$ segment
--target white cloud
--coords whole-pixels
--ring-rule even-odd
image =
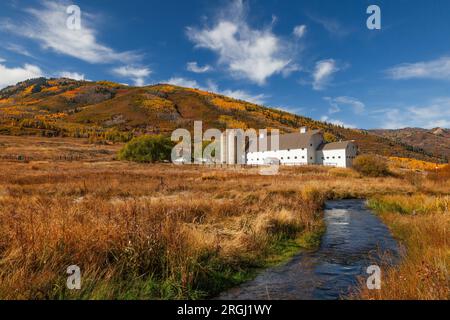
[[[450,128],[450,98],[438,98],[432,100],[428,105],[424,106],[414,106],[407,109],[410,113],[410,117],[413,121],[413,123],[417,124],[426,128],[443,127]]]
[[[112,71],[115,75],[123,77],[132,79],[134,82],[135,86],[144,86],[146,77],[147,77],[152,73],[150,69],[146,67],[120,66],[122,67],[117,67],[112,70]]]
[[[359,100],[355,98],[347,96],[339,96],[334,98],[328,97],[323,98],[330,104],[330,108],[328,110],[328,115],[321,116],[321,120],[330,123],[348,128],[356,128],[357,126],[353,124],[345,122],[335,118],[331,118],[330,116],[337,113],[349,108],[356,114],[362,114],[365,110],[365,104]]]
[[[177,86],[191,88],[199,88],[197,81],[180,77],[173,77],[169,79],[161,82]]]
[[[450,80],[450,57],[442,57],[442,58],[434,60],[424,62],[410,63],[401,64],[392,68],[391,68],[386,71],[389,77],[396,80],[405,79],[421,78],[428,79],[437,79]]]
[[[315,16],[316,15],[309,15],[310,19],[319,24],[327,31],[332,35],[334,36],[341,37],[347,36],[350,32],[350,30],[349,30],[342,25],[339,21],[331,18]]]
[[[208,65],[206,65],[202,67],[199,66],[197,62],[188,62],[187,65],[187,70],[196,73],[204,73],[212,70],[212,67]]]
[[[335,125],[342,126],[346,128],[356,128],[356,126],[352,124],[348,124],[343,122],[343,121],[336,119],[329,118],[328,116],[322,116],[321,119],[321,121],[330,123]]]
[[[402,117],[401,110],[396,108],[384,109],[377,110],[374,112],[381,115],[380,120],[381,124],[381,128],[386,129],[393,129],[404,128],[409,126],[411,126],[405,123],[407,122],[403,122],[404,118]]]
[[[25,56],[29,57],[34,58],[34,57],[27,49],[20,45],[10,43],[5,46],[6,49],[12,52]]]
[[[299,25],[295,27],[294,26],[293,32],[294,36],[300,39],[301,38],[305,35],[307,29],[306,25]]]
[[[331,59],[326,59],[328,60],[323,60],[316,62],[315,68],[313,74],[313,90],[321,90],[325,88],[329,82],[333,75],[335,73],[340,70],[337,66],[335,60]]]
[[[337,103],[333,100],[333,98],[328,97],[324,97],[324,101],[325,99],[330,105],[330,107],[328,111],[328,114],[332,114],[337,113],[341,111],[341,109]]]
[[[342,110],[341,107],[350,107],[353,111],[354,113],[359,114],[363,113],[365,110],[365,104],[357,99],[352,97],[346,96],[340,96],[335,98],[325,97],[324,99],[329,102],[330,106],[328,113],[331,114],[340,112]]]
[[[60,72],[59,75],[60,77],[65,78],[76,80],[85,80],[85,75],[80,73],[75,72],[71,72],[63,71],[64,72]]]
[[[375,112],[380,114],[381,128],[392,129],[410,127],[432,128],[439,127],[450,128],[450,97],[446,97],[444,98],[437,98],[422,106],[412,106],[402,109],[398,108],[380,109]]]
[[[301,71],[303,69],[299,65],[295,63],[291,63],[282,70],[282,72],[281,72],[283,77],[287,77],[292,73],[297,71]]]
[[[219,63],[225,65],[229,72],[234,76],[247,79],[260,85],[265,83],[267,79],[275,74],[281,73],[290,65],[291,61],[287,44],[283,42],[280,38],[273,34],[270,26],[261,30],[253,29],[247,24],[246,14],[242,0],[235,0],[228,15],[224,14],[216,22],[213,27],[209,28],[199,29],[191,27],[187,27],[187,34],[189,39],[199,48],[203,48],[211,50],[218,54],[219,58]]]
[[[46,0],[41,2],[42,6],[40,9],[34,8],[29,8],[25,10],[31,16],[27,20],[17,24],[6,20],[0,21],[0,26],[4,29],[39,42],[43,48],[47,49],[92,63],[130,62],[136,59],[137,55],[131,52],[117,52],[111,48],[98,42],[96,36],[96,31],[93,27],[92,21],[96,18],[87,12],[82,11],[82,26],[80,30],[71,30],[66,27],[66,22],[67,18],[66,9],[68,5],[61,2],[51,2]]]
[[[0,57],[0,63],[7,61],[6,60]]]
[[[19,82],[26,80],[43,76],[43,72],[39,67],[34,65],[26,64],[23,67],[9,68],[4,65],[0,64],[0,89],[10,85],[14,85]]]

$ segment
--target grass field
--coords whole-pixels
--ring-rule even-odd
[[[380,290],[371,290],[363,289],[361,298],[368,299],[419,299],[423,300],[438,299],[450,299],[450,204],[450,196],[418,194],[420,195],[400,195],[375,197],[369,202],[369,206],[377,212],[385,223],[389,226],[393,234],[405,247],[405,256],[398,267],[388,267]]]
[[[282,168],[277,176],[261,176],[256,168],[177,166],[169,164],[146,165],[115,161],[114,157],[121,145],[104,146],[90,145],[85,140],[7,137],[0,137],[0,299],[194,299],[211,297],[223,290],[250,278],[263,267],[281,262],[300,250],[309,250],[318,245],[323,229],[322,206],[325,199],[354,198],[370,198],[372,207],[383,217],[395,236],[406,245],[408,254],[400,268],[389,270],[383,290],[378,293],[361,291],[362,298],[443,298],[448,297],[449,239],[448,199],[450,184],[447,180],[427,179],[424,173],[400,171],[392,176],[380,178],[365,178],[351,170],[320,167],[300,167]],[[66,268],[71,265],[79,265],[82,273],[82,289],[70,291],[66,287]],[[432,280],[420,280],[431,272]],[[413,291],[420,281],[424,289]],[[388,286],[396,286],[397,290],[391,294]],[[415,204],[423,208],[412,213]],[[399,283],[400,276],[410,280]],[[410,272],[419,275],[408,279]],[[423,256],[427,264],[420,263]]]

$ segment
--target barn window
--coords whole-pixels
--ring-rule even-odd
[[[295,159],[297,159],[297,156],[295,156]]]
[[[287,157],[287,159],[290,159],[290,157]]]
[[[314,159],[312,158],[314,157],[310,157],[310,160]]]
[[[304,157],[306,156],[302,156],[302,159],[306,158]]]
[[[326,159],[324,158],[326,157],[322,157],[322,160]]]

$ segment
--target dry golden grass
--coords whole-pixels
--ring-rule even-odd
[[[404,196],[384,196],[371,200],[371,205],[379,214],[392,231],[394,236],[398,239],[405,248],[405,254],[399,266],[388,268],[382,276],[382,285],[381,290],[369,290],[363,287],[360,298],[367,299],[418,299],[422,300],[435,299],[450,299],[450,210],[450,196],[428,196],[424,195]]]
[[[423,193],[428,197],[438,194],[450,194],[450,185],[438,181],[424,180],[417,184],[401,177],[365,178],[351,170],[333,169],[318,166],[281,168],[280,174],[275,176],[261,176],[257,168],[180,166],[166,164],[146,165],[114,161],[104,161],[104,149],[91,145],[79,148],[79,140],[64,139],[18,140],[7,140],[9,148],[20,150],[33,150],[35,156],[61,153],[63,149],[78,149],[82,154],[83,161],[37,161],[23,162],[0,160],[0,299],[102,299],[195,298],[208,297],[251,276],[251,271],[266,265],[267,261],[274,260],[274,254],[280,258],[291,250],[298,251],[300,246],[309,247],[316,243],[323,227],[322,204],[325,199],[374,197]],[[419,242],[422,234],[432,230],[436,237],[448,236],[448,229],[443,229],[443,220],[434,220],[427,215],[401,216],[397,219],[413,219],[417,229],[417,243],[426,246],[429,242]],[[82,289],[77,291],[66,290],[66,267],[77,264],[82,270]],[[443,261],[436,251],[429,251],[430,257]],[[432,202],[426,198],[419,201],[432,209]],[[448,214],[436,213],[439,217],[448,218]],[[397,220],[386,220],[389,225]],[[423,230],[418,227],[427,222]],[[21,148],[28,143],[28,149]]]
[[[314,191],[300,188],[279,188],[277,178],[263,179],[255,172],[160,165],[149,166],[118,162],[100,163],[33,162],[29,163],[1,162],[0,167],[0,297],[6,299],[105,298],[195,298],[216,293],[224,287],[237,283],[234,279],[251,267],[262,266],[264,259],[271,254],[273,246],[283,239],[295,239],[306,232],[318,232],[322,226],[321,215],[322,195]],[[65,289],[66,268],[74,264],[81,267],[83,278],[82,290],[70,292]]]
[[[76,161],[109,161],[113,159],[121,148],[121,144],[111,145],[101,145],[89,144],[87,139],[61,138],[48,138],[29,136],[25,137],[9,136],[0,135],[0,160],[17,160],[21,155],[27,161],[58,161],[62,160],[67,161],[71,160]]]

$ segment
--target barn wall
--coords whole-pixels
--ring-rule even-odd
[[[318,163],[327,166],[343,167],[347,167],[346,150],[344,149],[337,149],[335,150],[318,150],[317,153]]]

